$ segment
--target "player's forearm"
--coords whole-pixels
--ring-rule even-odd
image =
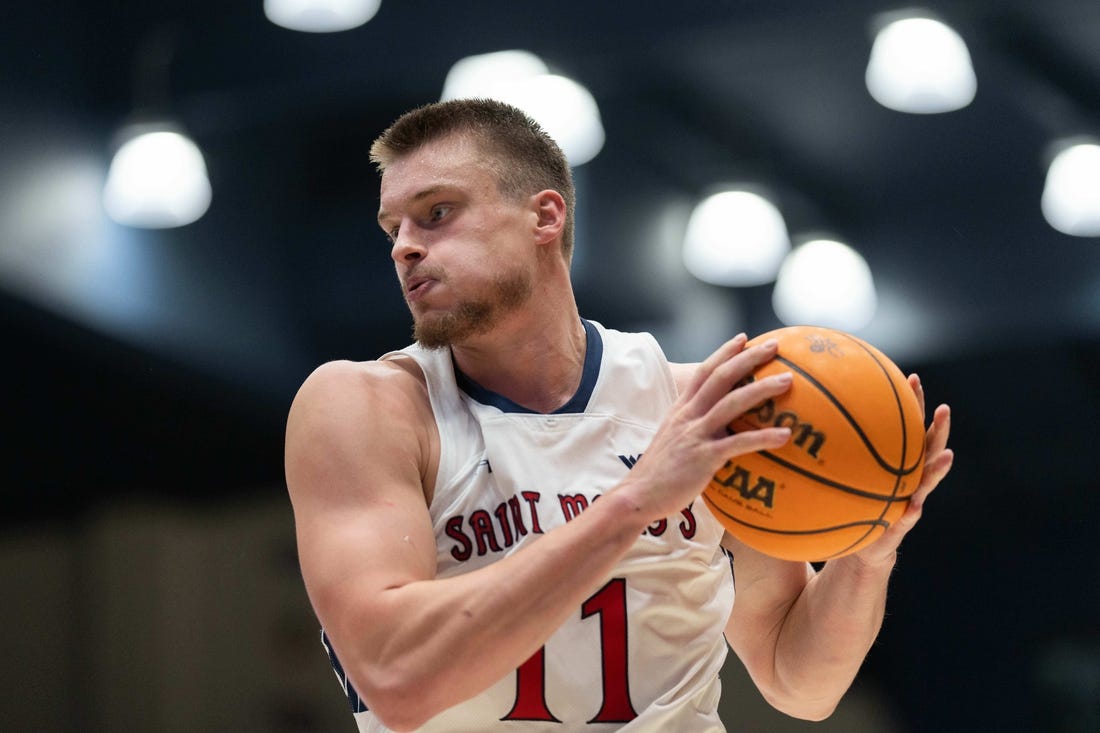
[[[614,493],[609,493],[567,524],[547,533],[519,552],[476,571],[449,578],[420,581],[384,591],[381,598],[369,601],[370,617],[344,620],[344,629],[369,627],[387,630],[357,648],[345,650],[336,645],[346,669],[370,707],[393,728],[416,726],[439,712],[483,691],[527,660],[603,581],[645,528],[643,519],[630,517]]]
[[[830,715],[853,681],[881,627],[885,609],[887,586],[893,560],[871,567],[853,555],[830,562],[809,582],[792,607],[777,638],[775,658],[776,687],[786,699],[784,711],[799,718],[820,719]]]

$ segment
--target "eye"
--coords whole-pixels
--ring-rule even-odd
[[[436,205],[431,208],[429,219],[433,222],[439,222],[451,211],[452,207],[445,205]]]
[[[394,227],[384,233],[390,241],[392,243],[396,242],[399,232],[399,227]]]

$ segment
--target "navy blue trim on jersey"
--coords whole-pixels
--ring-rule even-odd
[[[321,629],[321,642],[329,656],[329,660],[340,681],[348,700],[352,713],[356,714],[368,711],[367,707],[347,676],[338,658],[324,629]]]
[[[602,338],[594,325],[582,318],[581,320],[586,332],[586,352],[581,381],[577,391],[569,401],[549,414],[572,414],[584,412],[590,399],[598,376],[603,354]],[[504,412],[514,413],[540,414],[536,411],[515,403],[511,399],[482,387],[463,373],[455,365],[454,369],[457,386],[470,397],[482,404],[494,407]]]

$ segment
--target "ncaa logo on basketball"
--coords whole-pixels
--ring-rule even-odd
[[[736,491],[746,508],[754,508],[754,504],[760,504],[755,507],[758,511],[761,506],[769,510],[773,508],[775,496],[776,481],[761,475],[754,476],[749,470],[728,460],[725,465],[714,477],[712,484]]]

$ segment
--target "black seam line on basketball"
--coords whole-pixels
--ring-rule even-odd
[[[860,539],[841,549],[820,558],[819,561],[826,561],[846,555],[866,541],[876,527],[881,527],[884,533],[890,528],[890,523],[881,519],[881,514],[879,520],[870,520],[810,530],[779,530],[752,524],[733,516],[719,507],[707,496],[703,493],[704,502],[714,510],[737,524],[768,534],[790,536],[799,536],[818,535],[852,528],[865,527],[866,530]]]
[[[886,367],[874,352],[863,342],[850,336],[849,340],[853,342],[867,354],[876,364],[887,380],[895,399],[895,403],[901,420],[900,424],[902,435],[902,446],[901,457],[902,466],[904,470],[904,461],[908,446],[908,433],[904,415],[904,411],[898,391]],[[918,465],[922,465],[925,447],[922,442],[920,452],[913,466],[908,469],[907,473],[914,471]]]
[[[705,501],[713,509],[736,523],[745,527],[767,533],[781,535],[813,535],[853,528],[872,527],[880,526],[889,529],[890,523],[883,520],[866,520],[805,530],[795,530],[777,529],[754,524],[734,516],[720,508],[710,499],[704,496]]]
[[[820,558],[821,563],[849,554],[854,550],[859,548],[873,532],[876,527],[870,527],[864,534],[862,538],[857,542],[853,542],[846,547],[830,555]],[[884,532],[889,528],[888,525],[882,528]]]
[[[901,458],[902,468],[904,468],[904,458],[907,453],[908,445],[908,432],[900,396],[896,387],[885,366],[872,350],[859,340],[849,336],[848,340],[853,342],[872,359],[886,378],[893,394],[900,419],[900,426],[902,435]],[[874,531],[874,527],[868,527],[863,536],[854,541],[838,553],[842,555],[862,545],[871,535]],[[920,447],[920,452],[913,467],[908,471],[913,472],[918,465],[922,465],[925,448],[923,442]],[[894,488],[890,496],[896,496],[900,488],[902,479],[901,475],[896,475]],[[888,502],[882,505],[879,520],[885,522],[883,518],[892,504]],[[887,529],[890,523],[886,523]]]
[[[878,463],[883,470],[894,475],[905,475],[915,470],[919,462],[910,468],[900,467],[895,467],[887,463],[879,454],[856,420],[827,388],[804,369],[795,363],[783,357],[775,356],[776,360],[786,365],[801,375],[812,384],[830,401],[849,423],[864,444],[874,460]],[[901,460],[904,462],[904,452]]]
[[[904,461],[908,446],[908,433],[905,421],[905,416],[898,391],[885,367],[877,357],[860,341],[850,338],[861,349],[869,356],[879,368],[886,380],[894,397],[900,424],[901,434],[901,453],[900,462],[904,469]],[[865,543],[874,531],[874,527],[867,527],[863,535],[844,548],[840,552],[844,554]],[[891,496],[896,496],[900,488],[902,479],[901,475],[895,475],[895,481]],[[892,504],[888,502],[883,502],[878,520],[882,520]],[[890,527],[887,522],[883,531]]]
[[[901,497],[897,496],[898,477],[895,476],[895,488],[890,494],[878,493],[854,487],[826,478],[794,464],[768,451],[760,450],[759,455],[792,471],[807,477],[814,481],[849,494],[884,502],[891,502],[908,501],[909,495]]]

